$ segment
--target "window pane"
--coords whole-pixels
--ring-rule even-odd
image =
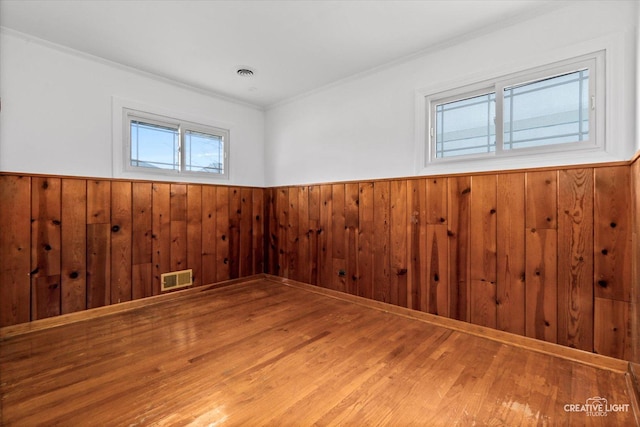
[[[177,129],[156,125],[135,120],[131,120],[130,124],[131,146],[131,166],[167,169],[174,170],[178,170],[178,133]]]
[[[204,172],[220,174],[224,173],[224,141],[221,136],[202,133],[191,131],[185,131],[185,170],[195,172]]]
[[[443,104],[436,105],[436,121],[435,125],[436,143],[436,150],[435,157],[440,158],[472,154],[495,152],[495,127],[494,123],[495,113],[495,92],[483,95]]]
[[[504,89],[504,150],[583,141],[589,140],[589,74],[587,70],[575,72],[522,85]]]

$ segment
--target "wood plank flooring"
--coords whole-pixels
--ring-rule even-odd
[[[23,334],[5,334],[0,343],[0,424],[8,426],[233,425],[425,425],[433,426],[514,425],[636,425],[625,374],[518,347],[311,291],[306,288],[264,279],[193,293],[183,297],[157,300],[151,305]],[[601,416],[566,411],[567,405],[583,405],[591,398],[603,398],[620,410]]]

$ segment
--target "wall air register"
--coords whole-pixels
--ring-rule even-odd
[[[186,287],[192,285],[192,269],[177,271],[161,274],[161,290],[162,292],[176,289]]]

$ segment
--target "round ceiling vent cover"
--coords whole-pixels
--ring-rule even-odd
[[[248,77],[254,75],[254,71],[248,68],[239,68],[236,73],[237,73],[237,75],[244,77]]]

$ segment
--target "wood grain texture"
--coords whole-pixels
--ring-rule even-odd
[[[170,184],[170,234],[171,238],[170,247],[170,271],[186,270],[187,260],[187,186],[184,184]]]
[[[593,317],[589,314],[593,312],[594,289],[593,284],[593,190],[593,169],[576,169],[559,171],[558,193],[558,343],[588,351],[593,351]]]
[[[239,277],[245,277],[253,274],[253,252],[252,247],[254,230],[253,229],[253,193],[251,188],[240,188],[241,211],[238,218],[240,238],[239,239]]]
[[[595,295],[600,298],[607,298],[622,301],[631,301],[631,235],[630,212],[631,207],[630,196],[630,171],[628,167],[609,167],[595,169],[594,224],[594,267]]]
[[[31,302],[31,320],[37,320],[59,315],[61,314],[61,296],[60,275],[48,276],[41,275],[32,279]]]
[[[320,186],[308,186],[309,206],[309,216],[310,240],[309,244],[310,248],[310,258],[311,262],[310,269],[310,284],[317,285],[319,276],[319,268],[318,264],[320,249],[319,235],[321,231],[319,222],[320,218]]]
[[[398,180],[390,182],[390,287],[392,291],[390,303],[404,307],[408,307],[407,295],[408,287],[407,274],[409,266],[407,252],[408,223],[407,204],[407,183],[403,180]]]
[[[216,244],[217,240],[216,233],[216,186],[202,186],[202,223],[201,227],[202,231],[202,257],[201,261],[202,265],[202,283],[205,285],[216,282]]]
[[[151,183],[142,183],[134,182],[132,185],[132,225],[133,229],[132,233],[132,280],[131,284],[132,290],[132,298],[137,299],[152,296],[153,292],[152,246],[153,246],[152,233],[152,187]]]
[[[374,274],[373,281],[373,298],[379,301],[386,302],[391,302],[390,275],[389,269],[390,263],[389,253],[390,219],[390,183],[386,181],[374,183],[373,200],[373,255]],[[397,292],[395,292],[397,300]]]
[[[87,180],[87,224],[107,224],[111,222],[111,210],[110,206],[111,196],[111,182],[106,180]]]
[[[111,234],[111,303],[118,303],[131,300],[132,296],[132,182],[116,181],[111,184],[111,221],[112,219]]]
[[[630,312],[631,304],[628,302],[596,297],[594,303],[594,351],[599,354],[603,354],[625,360],[631,359],[631,321]]]
[[[413,309],[426,311],[426,276],[427,264],[426,260],[427,246],[427,229],[426,218],[427,214],[426,195],[426,182],[424,179],[408,181],[407,196],[407,204],[410,214],[407,243],[407,251],[409,255],[408,282],[409,289],[408,300],[408,307]]]
[[[111,229],[110,224],[87,224],[87,308],[93,308],[100,307],[111,304]]]
[[[394,314],[333,296],[320,295],[305,288],[265,281],[223,287],[185,297],[168,299],[114,315],[97,317],[38,332],[5,338],[0,363],[3,378],[0,389],[3,404],[2,425],[190,425],[378,425],[631,425],[635,424],[624,373],[570,360],[579,352],[567,348],[566,354],[544,353],[452,329],[417,316]],[[606,417],[588,417],[583,413],[566,413],[566,402],[582,404],[594,396],[605,396],[612,404],[627,405],[627,410],[609,413]],[[171,333],[156,326],[171,315]]]
[[[347,278],[348,276],[346,255],[347,245],[346,215],[345,208],[345,184],[334,184],[332,187],[332,202],[331,206],[332,212],[331,226],[332,258],[332,272],[331,270],[332,283],[331,288],[342,292],[347,292]]]
[[[216,281],[222,281],[230,279],[230,255],[229,236],[230,230],[229,207],[229,188],[225,187],[218,187],[216,194],[217,199],[216,206],[216,220],[217,224],[216,229]]]
[[[170,184],[162,183],[154,183],[152,187],[152,253],[153,275],[153,295],[159,295],[161,287],[161,275],[171,271],[171,213]]]
[[[187,240],[186,242],[187,256],[186,268],[192,269],[192,274],[193,286],[200,286],[204,284],[202,276],[202,224],[203,220],[202,189],[202,185],[187,185]]]
[[[543,171],[526,172],[526,227],[539,229],[548,228],[557,229],[557,176],[558,172],[553,170],[547,170]]]
[[[497,329],[521,335],[525,335],[525,176],[522,172],[512,174],[500,174],[497,178],[497,277],[496,285]]]
[[[631,166],[630,172],[631,190],[632,249],[631,284],[632,290],[631,313],[632,322],[631,327],[632,340],[631,361],[635,363],[640,363],[640,162],[637,157]]]
[[[346,243],[346,248],[347,252],[346,257],[347,291],[349,294],[358,295],[358,260],[359,216],[359,187],[357,183],[347,183],[345,186],[345,211]]]
[[[30,301],[31,241],[31,178],[22,176],[0,176],[0,223],[2,227],[0,234],[0,272],[4,278],[0,286],[0,327],[26,322],[30,321]]]
[[[448,206],[448,190],[447,185],[449,181],[445,178],[426,178],[427,194],[427,224],[447,224]]]
[[[229,238],[229,255],[228,259],[229,269],[229,278],[233,279],[239,277],[240,271],[240,254],[241,238],[240,227],[242,212],[241,193],[241,189],[232,187],[233,188],[229,188],[229,230],[228,234]]]
[[[31,255],[32,259],[31,266],[31,274],[32,280],[38,277],[44,277],[60,275],[61,267],[61,178],[41,177],[33,177],[32,182],[31,207]]]
[[[427,301],[427,312],[447,317],[449,316],[449,291],[448,286],[449,282],[448,277],[448,249],[447,226],[444,224],[428,224],[426,229],[427,235],[427,250],[426,254],[427,268],[427,287],[426,291]]]
[[[311,240],[311,234],[315,232],[310,228],[309,209],[309,189],[306,185],[298,188],[297,196],[298,218],[297,224],[298,232],[297,252],[298,268],[298,272],[297,276],[299,281],[306,283],[310,283],[311,279],[311,252],[310,248]]]
[[[77,179],[62,179],[61,184],[61,223],[61,276],[60,280],[61,304],[61,314],[85,310],[87,302],[87,269],[87,226],[86,222],[87,214],[87,184],[85,180]]]
[[[252,188],[252,226],[251,233],[252,237],[251,241],[252,249],[252,263],[251,274],[265,273],[265,218],[265,190],[258,188]]]
[[[470,239],[471,231],[470,227],[471,191],[471,177],[466,177],[448,178],[448,200],[449,270],[450,316],[455,319],[466,321],[470,321]]]
[[[557,342],[557,229],[539,229],[531,228],[526,235],[526,308],[525,312],[526,320],[526,335],[535,338],[551,342]]]
[[[288,192],[288,209],[286,237],[287,256],[286,261],[287,265],[286,269],[288,278],[295,280],[300,280],[301,275],[299,271],[302,267],[299,262],[299,249],[298,245],[300,240],[299,219],[299,187],[291,187]]]
[[[318,286],[328,287],[332,286],[333,282],[332,244],[333,242],[331,230],[332,230],[332,185],[321,185],[319,189],[320,198],[319,213],[318,255]]]
[[[358,240],[359,244],[358,249],[358,295],[367,298],[373,298],[374,292],[373,284],[374,272],[374,244],[373,240],[374,230],[374,206],[373,202],[374,192],[374,188],[373,183],[364,183],[359,185],[359,233]]]

